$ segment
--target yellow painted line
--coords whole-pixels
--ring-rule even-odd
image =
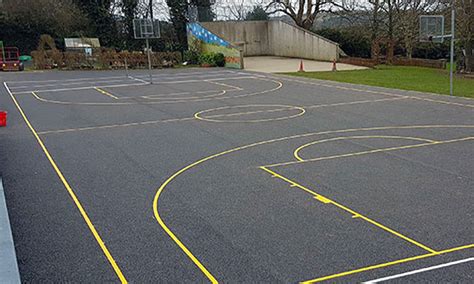
[[[194,114],[194,117],[199,120],[212,122],[239,123],[253,123],[260,122],[277,121],[287,119],[295,118],[304,115],[306,111],[304,108],[299,107],[295,106],[277,105],[240,105],[236,106],[230,106],[216,108],[200,111]],[[275,118],[264,119],[242,120],[225,120],[213,119],[210,117],[225,117],[241,115],[245,114],[262,113],[266,112],[267,113],[280,111],[285,109],[288,110],[298,110],[298,113],[293,115]],[[222,115],[220,116],[215,115],[213,116],[203,116],[203,114],[215,111],[230,109],[241,108],[246,108],[249,107],[277,107],[277,109],[269,110],[253,111]]]
[[[300,151],[305,148],[310,146],[327,142],[344,140],[361,139],[394,139],[409,140],[426,142],[431,143],[435,143],[439,142],[429,139],[414,137],[397,136],[375,135],[371,135],[369,136],[346,136],[327,139],[314,141],[303,145],[297,148],[294,152],[294,157],[299,161],[304,161],[304,160],[299,154]],[[390,148],[385,148],[388,149]]]
[[[106,91],[100,88],[96,87],[94,87],[95,90],[105,95],[114,99],[120,99],[109,92]]]
[[[165,223],[161,217],[159,213],[159,199],[165,187],[176,177],[187,170],[201,163],[206,160],[212,159],[213,156],[203,159],[191,164],[175,173],[170,177],[161,185],[156,194],[153,201],[153,207],[154,215],[157,221],[162,228],[169,236],[180,248],[188,257],[201,271],[212,283],[218,283],[217,279],[212,275],[209,271],[193,254],[180,240],[169,228]]]
[[[459,142],[474,140],[474,137],[464,137],[464,138],[442,141],[438,141],[426,143],[396,147],[385,148],[359,152],[329,156],[310,159],[278,163],[267,165],[263,165],[268,168],[275,167],[293,165],[298,164],[319,161],[334,159],[341,158],[358,156],[362,155],[393,151],[425,147],[430,146]]]
[[[161,123],[174,122],[186,121],[190,120],[194,120],[194,117],[189,117],[187,118],[182,118],[170,119],[160,120],[148,121],[129,123],[121,124],[107,125],[87,127],[78,128],[74,128],[54,130],[50,130],[46,131],[38,132],[39,135],[52,134],[60,133],[64,133],[80,131],[96,130],[103,129],[108,129],[122,127],[127,127],[145,125],[157,124]]]
[[[12,100],[23,118],[29,129],[30,129],[44,153],[47,158],[61,181],[75,204],[81,215],[102,251],[113,268],[116,274],[122,283],[127,283],[127,281],[118,265],[106,246],[89,217],[78,198],[62,173],[41,139],[35,130],[17,101],[10,91],[6,83],[3,84],[9,93]]]
[[[260,168],[273,176],[293,185],[298,188],[314,196],[318,200],[326,204],[332,204],[341,209],[345,211],[350,213],[352,216],[356,216],[373,225],[402,239],[427,251],[431,253],[437,253],[436,251],[396,231],[357,212],[322,195],[317,193],[310,189],[277,173],[263,166]]]
[[[474,125],[414,125],[410,126],[386,126],[362,128],[332,130],[308,133],[282,137],[253,143],[226,150],[201,159],[179,170],[172,175],[158,188],[153,201],[153,210],[156,220],[163,229],[178,246],[188,257],[213,283],[216,279],[179,239],[165,223],[159,213],[159,201],[160,197],[170,183],[175,179],[190,169],[210,160],[229,154],[255,147],[288,140],[314,136],[327,134],[346,133],[361,131],[393,130],[396,129],[400,130],[407,129],[434,129],[438,128],[443,129],[457,128],[466,129],[474,129]]]
[[[395,265],[409,262],[422,259],[441,255],[463,250],[470,249],[474,248],[474,244],[469,244],[471,245],[467,245],[453,248],[439,251],[436,253],[430,253],[416,256],[397,260],[370,266],[360,268],[339,273],[309,280],[304,281],[300,282],[306,284],[320,282],[334,279],[346,276],[368,271],[387,267]]]
[[[131,123],[117,124],[99,126],[76,128],[64,129],[43,131],[37,133],[41,135],[45,134],[58,133],[64,133],[78,131],[83,131],[101,129],[106,129],[120,127],[125,127],[141,125],[157,124],[158,123],[165,122],[186,121],[195,119],[195,117],[190,117],[188,118],[171,119],[163,120],[159,120],[147,121]],[[290,109],[286,108],[281,108],[279,109],[269,110],[255,111],[232,113],[233,114],[212,115],[206,116],[207,119],[210,118],[228,117],[235,116],[251,114],[264,113],[276,112],[288,110]],[[392,99],[371,100],[363,101],[358,101],[345,103],[341,103],[322,105],[316,105],[306,106],[300,107],[305,109],[310,108],[322,107],[337,106],[358,103],[369,103],[373,102],[386,101],[399,100],[402,98],[396,98]],[[33,95],[39,100],[44,100],[39,97],[33,92]],[[120,97],[119,99],[133,98],[131,97]],[[223,120],[218,122],[224,122]]]

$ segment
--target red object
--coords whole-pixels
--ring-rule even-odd
[[[7,112],[5,111],[0,111],[0,127],[4,127],[7,126]]]
[[[337,71],[336,62],[335,58],[333,61],[333,64],[332,71]]]
[[[7,71],[22,71],[23,67],[19,59],[20,53],[19,54],[19,49],[15,47],[5,47],[2,53],[1,49],[0,52],[0,70]]]
[[[305,72],[304,69],[303,61],[301,59],[298,72]]]

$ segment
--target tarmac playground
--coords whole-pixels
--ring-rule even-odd
[[[8,126],[0,129],[0,166],[21,278],[25,282],[103,282],[286,282],[435,281],[472,282],[474,275],[474,101],[469,99],[305,79],[226,69],[192,69],[153,70],[153,84],[149,84],[146,71],[132,71],[127,78],[124,71],[92,71],[1,74],[0,105],[8,111]]]

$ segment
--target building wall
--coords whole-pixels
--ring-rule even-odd
[[[338,44],[308,31],[280,21],[232,21],[230,22],[206,22],[202,24],[205,28],[216,34],[242,49],[244,56],[255,56],[270,55],[330,61],[338,59],[339,49]]]

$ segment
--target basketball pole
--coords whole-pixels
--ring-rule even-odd
[[[146,39],[146,45],[148,61],[149,76],[150,84],[153,84],[152,77],[152,71],[151,60],[151,56],[149,44],[149,40],[147,36]]]
[[[455,31],[455,2],[456,1],[452,0],[451,5],[451,36],[450,57],[450,96],[454,96],[454,90],[453,86],[454,76],[453,72],[454,66],[454,51]]]

